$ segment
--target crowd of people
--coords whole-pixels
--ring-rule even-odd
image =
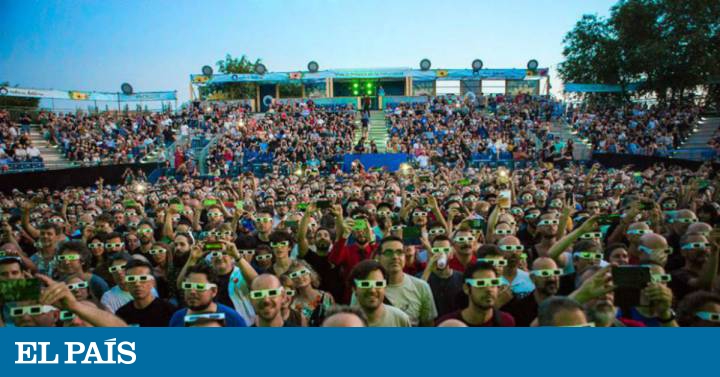
[[[696,170],[661,166],[615,169],[569,163],[564,167],[533,164],[524,169],[477,168],[430,163],[426,169],[403,166],[396,172],[358,169],[351,173],[325,173],[306,165],[299,174],[268,173],[260,179],[249,172],[226,178],[207,179],[164,177],[154,184],[139,178],[129,178],[121,185],[107,185],[101,180],[92,187],[71,187],[61,190],[41,189],[1,194],[2,238],[0,249],[0,296],[3,326],[415,326],[720,326],[720,281],[718,269],[720,211],[717,170],[706,164]],[[516,115],[486,131],[499,137],[528,120]],[[345,126],[343,115],[330,115],[325,127],[336,133]],[[286,119],[287,126],[301,130],[308,124]],[[401,113],[394,125],[408,128]],[[311,132],[299,131],[305,141],[315,137]],[[290,142],[267,149],[298,147]],[[251,126],[245,132],[259,132]]]
[[[677,149],[692,130],[694,123],[698,120],[701,108],[694,105],[656,105],[650,106],[638,104],[626,109],[612,107],[597,109],[568,108],[567,118],[580,137],[588,139],[592,145],[594,151],[609,153],[620,153],[653,156],[668,156],[673,149]]]
[[[30,138],[30,125],[31,119],[27,116],[23,116],[16,122],[11,120],[9,111],[0,109],[0,173],[10,170],[16,164],[26,162],[42,162],[43,160],[40,151]]]

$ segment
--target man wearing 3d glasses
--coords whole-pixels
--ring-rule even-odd
[[[125,265],[125,275],[124,279],[129,292],[133,296],[133,301],[129,302],[117,310],[116,314],[130,325],[138,325],[141,327],[167,327],[169,322],[175,311],[175,307],[171,304],[163,299],[154,297],[152,291],[155,286],[155,278],[153,274],[153,267],[148,262],[137,260],[132,260]]]
[[[512,301],[505,305],[502,309],[513,316],[518,327],[528,327],[537,316],[538,310],[538,306],[545,300],[557,294],[559,287],[559,283],[562,270],[558,269],[555,261],[550,258],[542,257],[537,259],[533,262],[530,276],[535,286],[533,293],[522,298],[514,297]]]
[[[468,297],[468,307],[451,313],[437,320],[438,324],[451,319],[457,320],[471,327],[515,327],[515,322],[512,316],[505,312],[495,309],[498,293],[498,287],[506,283],[497,273],[491,264],[483,262],[479,262],[465,269],[464,275],[465,283],[463,287],[464,292]]]
[[[718,257],[720,246],[717,241],[720,241],[720,232],[716,231],[710,234],[711,243],[707,237],[701,234],[686,234],[681,239],[681,245],[680,252],[686,262],[683,268],[671,272],[672,280],[669,285],[673,291],[676,300],[680,301],[688,294],[700,289],[710,291],[714,280],[718,273]]]
[[[366,260],[357,264],[350,273],[350,281],[353,286],[353,296],[355,297],[357,305],[364,313],[367,318],[369,327],[411,327],[410,317],[403,311],[393,306],[384,303],[387,283],[387,273],[383,265],[373,260]]]
[[[250,298],[256,314],[255,322],[251,325],[254,327],[286,327],[291,326],[290,322],[284,321],[282,315],[282,304],[285,297],[284,290],[278,278],[270,274],[263,274],[257,276],[252,282],[250,286]]]
[[[198,264],[189,269],[185,279],[180,285],[184,295],[184,300],[188,307],[178,310],[172,317],[170,321],[170,327],[181,327],[186,325],[186,317],[194,316],[190,318],[201,318],[197,315],[219,313],[224,314],[223,319],[223,324],[227,327],[245,327],[247,326],[243,318],[233,309],[224,305],[214,302],[218,289],[214,272],[210,267],[204,264]]]

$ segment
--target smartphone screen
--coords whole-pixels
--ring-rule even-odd
[[[402,231],[403,237],[403,241],[405,245],[420,245],[421,229],[416,226],[409,226],[407,227],[403,227]]]
[[[331,204],[329,200],[318,200],[316,204],[316,207],[319,209],[325,209],[330,208]]]
[[[365,230],[367,226],[367,224],[366,220],[360,219],[356,219],[358,220],[354,220],[353,230],[360,231]]]
[[[619,223],[623,215],[619,214],[607,214],[605,215],[601,215],[598,220],[598,224],[601,225],[611,225]]]
[[[34,277],[30,279],[22,279],[16,280],[0,281],[0,301],[7,302],[37,300],[40,295],[40,281]]]
[[[615,304],[624,310],[628,310],[632,307],[636,306],[640,303],[641,291],[650,283],[651,279],[650,268],[645,266],[613,266],[612,271],[613,286],[615,286],[614,297]]]
[[[204,250],[222,250],[223,246],[222,243],[218,242],[212,242],[208,243],[205,243],[204,246]]]
[[[217,204],[217,200],[215,199],[207,199],[203,201],[203,206],[206,207],[212,206]]]

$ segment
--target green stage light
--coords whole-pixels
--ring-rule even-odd
[[[358,88],[359,84],[356,82],[353,83],[353,88]]]
[[[369,82],[366,84],[367,88],[372,88],[372,84],[373,83]]]
[[[372,93],[373,95],[372,90],[368,89],[367,92],[368,95],[372,95]]]
[[[353,95],[357,96],[358,94],[359,96],[359,92],[357,90],[353,90]]]

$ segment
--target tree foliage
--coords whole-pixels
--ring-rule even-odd
[[[682,97],[700,85],[711,93],[719,89],[712,84],[720,79],[720,0],[622,0],[611,8],[610,17],[606,19],[593,15],[584,15],[565,36],[563,54],[565,59],[559,66],[560,76],[567,82],[614,84],[624,84],[641,81],[645,83],[641,90],[654,93],[661,99]]]
[[[255,84],[243,83],[227,83],[220,85],[208,85],[200,88],[201,97],[214,100],[225,100],[255,98],[256,88]],[[254,62],[244,54],[239,57],[234,57],[228,53],[223,60],[218,60],[216,63],[217,70],[223,74],[243,74],[254,73],[254,69],[255,65],[261,63],[261,59],[256,59]]]

